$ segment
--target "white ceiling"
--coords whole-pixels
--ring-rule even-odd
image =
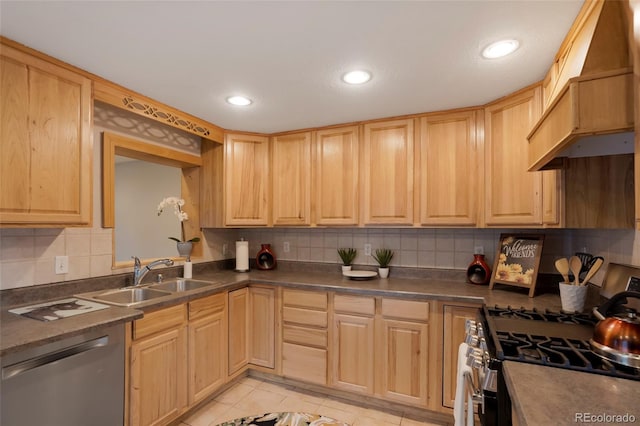
[[[581,6],[582,0],[532,1],[313,1],[194,1],[0,1],[0,34],[225,128],[268,133],[391,116],[480,105],[542,79]],[[485,45],[502,38],[517,38],[522,46],[513,56],[495,60],[484,60],[479,53]],[[373,73],[373,81],[363,86],[346,86],[339,77],[352,68],[365,68]],[[255,100],[249,108],[228,105],[224,98],[240,93]]]

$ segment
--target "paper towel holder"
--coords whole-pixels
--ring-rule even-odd
[[[236,265],[235,272],[249,272],[248,249],[248,241],[245,241],[243,237],[238,241],[236,241]]]

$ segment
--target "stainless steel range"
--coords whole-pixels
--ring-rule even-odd
[[[592,351],[588,340],[593,336],[594,326],[598,321],[593,315],[581,313],[573,314],[543,310],[484,306],[479,313],[477,321],[467,321],[466,343],[470,346],[467,362],[472,368],[472,373],[466,378],[474,392],[482,425],[511,425],[511,405],[502,373],[502,362],[507,360],[555,367],[640,381],[640,370],[622,365],[616,364],[599,356]]]

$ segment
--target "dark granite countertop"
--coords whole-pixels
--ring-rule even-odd
[[[506,361],[504,365],[505,380],[512,400],[512,404],[519,426],[594,424],[633,424],[640,421],[640,382],[628,379],[614,378],[601,375],[518,362]],[[627,420],[623,417],[617,417],[627,415]]]
[[[391,276],[387,279],[375,279],[362,281],[352,280],[342,276],[339,270],[313,270],[288,270],[284,268],[271,271],[252,270],[248,273],[239,273],[227,270],[217,270],[194,273],[194,279],[214,281],[218,284],[209,288],[195,290],[148,302],[133,309],[116,307],[50,322],[41,322],[7,312],[9,308],[27,305],[27,300],[21,299],[18,305],[2,306],[0,334],[0,355],[56,340],[80,333],[85,330],[119,322],[131,321],[141,317],[143,312],[147,312],[208,295],[241,287],[250,282],[291,287],[348,292],[360,294],[393,296],[408,298],[426,298],[434,300],[495,305],[546,308],[554,310],[560,310],[560,302],[558,294],[551,292],[542,293],[533,298],[529,298],[525,289],[503,286],[489,290],[487,286],[480,286],[466,283],[456,275],[446,273],[430,277],[412,278]],[[64,284],[60,284],[60,294],[55,293],[56,286],[46,289],[47,300],[68,296],[69,290],[64,291]],[[28,300],[32,303],[40,301]]]
[[[4,308],[0,314],[0,356],[70,337],[94,329],[135,320],[143,317],[143,312],[135,309],[111,306],[109,308],[48,322],[44,322],[14,314]]]

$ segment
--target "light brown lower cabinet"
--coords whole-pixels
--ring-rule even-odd
[[[375,353],[378,358],[376,371],[380,372],[378,393],[386,399],[424,407],[428,404],[428,375],[429,315],[429,301],[414,301],[383,298],[381,302],[381,313],[376,324],[379,336]]]
[[[130,426],[164,425],[179,416],[187,406],[187,376],[186,372],[187,360],[187,334],[185,305],[180,305],[147,314],[141,319],[133,322],[133,340],[131,345]]]
[[[465,324],[468,319],[476,319],[479,306],[467,305],[463,306],[449,305],[442,306],[443,318],[443,327],[444,331],[443,336],[444,340],[442,350],[442,407],[453,408],[456,389],[456,379],[457,373],[458,351],[459,345],[464,341],[465,335]]]
[[[282,374],[286,377],[322,385],[327,385],[328,335],[328,296],[326,292],[319,292],[291,289],[283,289],[282,363]]]
[[[222,293],[196,300],[189,303],[188,348],[189,355],[188,372],[188,402],[189,406],[199,402],[211,394],[226,382],[227,376],[227,316],[227,293]]]
[[[332,353],[331,378],[330,385],[342,389],[363,394],[374,394],[374,362],[375,340],[374,327],[375,301],[374,297],[334,294],[333,332],[331,349]]]
[[[227,381],[227,293],[224,292],[146,314],[143,318],[133,323],[130,364],[130,385],[129,389],[130,401],[129,426],[168,425],[188,409],[212,394]]]
[[[271,369],[275,369],[275,310],[276,288],[253,286],[249,288],[249,325],[250,350],[249,363],[255,365]]]
[[[248,332],[249,316],[249,292],[247,287],[228,292],[228,314],[229,326],[228,349],[228,374],[232,375],[247,366],[249,358],[249,336]]]
[[[284,377],[373,397],[383,400],[450,413],[455,393],[458,347],[464,338],[466,319],[475,318],[479,305],[393,298],[284,288],[281,293],[274,286],[253,285],[238,290],[213,295],[151,313],[134,322],[131,347],[129,426],[166,425],[205,399],[251,364],[259,369],[268,368]]]

